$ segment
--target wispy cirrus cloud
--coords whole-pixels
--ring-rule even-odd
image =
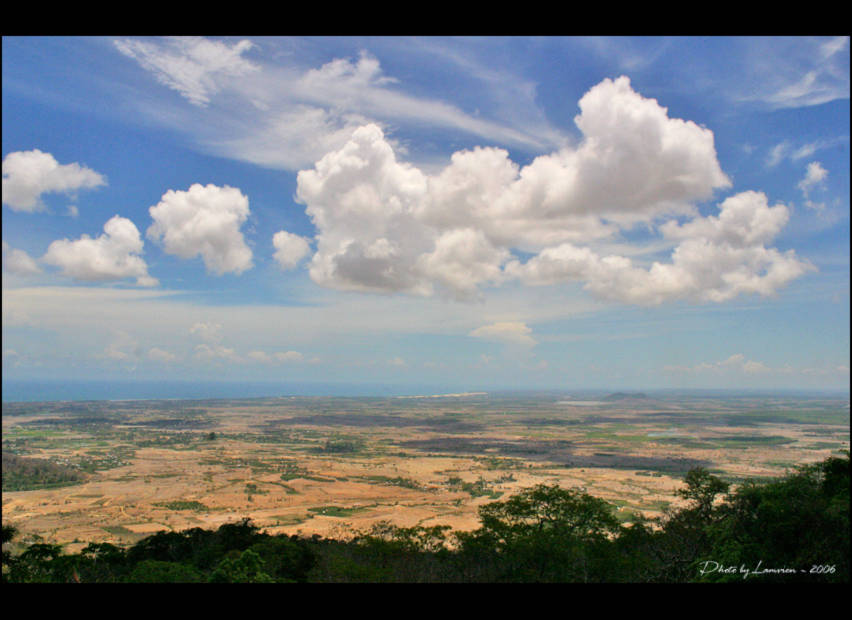
[[[175,90],[192,103],[199,106],[207,106],[213,96],[223,88],[223,83],[229,78],[245,75],[258,70],[258,66],[242,56],[254,46],[249,40],[241,40],[233,45],[200,37],[170,37],[156,42],[128,39],[115,40],[114,45],[121,53],[134,59],[144,68],[152,73],[158,81]]]
[[[745,43],[750,46],[747,56],[752,79],[750,79],[751,92],[740,92],[737,98],[742,101],[761,102],[776,109],[807,107],[826,103],[839,99],[848,99],[850,91],[849,70],[849,36],[832,37],[776,37],[749,39]]]
[[[452,130],[496,142],[538,149],[552,146],[563,138],[540,117],[531,123],[519,124],[509,117],[493,118],[470,112],[439,98],[410,93],[402,80],[386,74],[377,58],[363,49],[356,57],[337,57],[315,67],[302,67],[286,54],[274,55],[275,42],[240,40],[231,43],[206,39],[173,37],[166,39],[116,39],[115,48],[151,73],[158,82],[176,91],[195,106],[191,113],[163,102],[157,107],[147,101],[142,113],[182,131],[191,132],[196,140],[217,154],[273,168],[296,170],[314,163],[326,153],[342,146],[356,128],[368,123]],[[264,61],[258,54],[249,61],[248,52],[261,49],[270,52]]]
[[[842,136],[827,140],[822,140],[811,142],[802,143],[797,146],[786,140],[773,146],[767,153],[766,161],[766,165],[771,168],[776,166],[785,160],[796,162],[803,159],[811,157],[819,151],[836,146],[849,140],[848,136]]]

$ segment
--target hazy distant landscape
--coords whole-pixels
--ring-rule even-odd
[[[734,484],[751,479],[770,479],[849,448],[849,397],[687,396],[635,393],[570,394],[532,392],[414,397],[289,397],[219,400],[3,402],[3,523],[19,528],[22,541],[59,543],[78,550],[90,542],[133,543],[150,533],[198,527],[211,528],[247,517],[268,533],[347,535],[385,520],[400,526],[448,525],[464,531],[477,528],[477,507],[543,482],[583,490],[611,502],[621,522],[630,523],[639,514],[652,518],[679,502],[675,494],[688,470],[700,466]]]

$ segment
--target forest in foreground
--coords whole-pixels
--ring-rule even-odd
[[[480,528],[469,532],[452,532],[448,526],[404,528],[383,522],[346,540],[267,534],[247,519],[211,530],[195,528],[177,532],[158,532],[126,548],[106,543],[92,543],[77,554],[64,553],[60,544],[35,543],[16,553],[10,550],[16,534],[14,527],[3,525],[2,580],[11,583],[44,582],[149,582],[268,583],[301,582],[532,582],[635,583],[738,582],[742,581],[848,583],[850,572],[850,458],[847,450],[842,457],[834,456],[769,481],[750,481],[735,487],[701,467],[689,470],[678,493],[687,503],[658,519],[621,525],[607,502],[579,490],[541,484],[479,508]]]

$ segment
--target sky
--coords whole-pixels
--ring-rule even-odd
[[[850,376],[849,37],[306,37],[121,37],[3,37],[2,46],[2,381],[209,381],[418,385],[446,391],[490,389],[848,389]]]

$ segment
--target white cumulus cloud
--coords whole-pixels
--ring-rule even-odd
[[[723,201],[717,215],[700,217],[695,204],[732,185],[717,161],[712,131],[694,123],[669,117],[666,107],[635,92],[626,77],[601,82],[582,97],[576,123],[585,138],[574,147],[566,147],[521,167],[511,161],[505,149],[481,148],[455,153],[446,167],[433,176],[399,160],[381,128],[372,124],[358,128],[342,148],[332,151],[298,176],[297,197],[317,228],[317,250],[310,263],[310,277],[320,285],[340,289],[430,296],[438,292],[460,299],[475,299],[483,288],[514,279],[526,284],[547,285],[578,281],[598,298],[625,303],[652,305],[679,299],[720,302],[748,292],[769,295],[813,268],[790,252],[765,247],[789,221],[789,210],[783,205],[770,206],[764,193],[744,191]],[[622,255],[601,255],[590,244],[612,238],[639,224],[657,228],[666,240],[677,243],[670,262],[643,266]],[[522,264],[515,251],[534,254]]]
[[[298,235],[283,230],[274,234],[273,239],[273,245],[275,249],[274,257],[283,271],[295,268],[302,259],[310,253],[310,247],[307,239]]]
[[[808,164],[805,177],[799,182],[798,186],[805,198],[805,206],[812,209],[822,212],[825,207],[824,203],[815,203],[810,198],[810,193],[813,188],[821,185],[828,175],[828,171],[824,168],[820,162],[815,161]]]
[[[726,199],[720,206],[720,215],[696,218],[682,225],[672,220],[660,227],[665,236],[680,240],[669,263],[654,262],[648,269],[634,265],[630,258],[611,255],[601,257],[592,250],[568,244],[546,249],[524,264],[514,261],[507,266],[507,272],[527,283],[540,285],[572,281],[584,282],[586,289],[602,299],[641,305],[655,305],[680,299],[702,302],[723,302],[742,294],[754,293],[765,296],[771,295],[794,279],[815,269],[809,262],[799,259],[792,250],[783,253],[765,246],[787,222],[788,212],[784,205],[769,206],[765,195],[758,192],[744,192]]]
[[[531,346],[538,343],[532,336],[532,329],[522,322],[496,322],[496,323],[485,325],[471,331],[468,335],[472,337],[509,344],[518,344],[526,346]]]
[[[79,163],[59,164],[52,154],[36,150],[12,152],[5,156],[2,163],[2,202],[16,211],[33,212],[45,209],[40,197],[47,193],[57,193],[71,195],[78,190],[95,188],[107,184],[104,176]]]
[[[116,215],[105,223],[103,234],[96,238],[92,238],[85,234],[79,239],[72,241],[67,239],[57,240],[51,243],[41,261],[60,268],[63,275],[82,281],[112,281],[135,277],[138,286],[154,286],[158,284],[158,280],[148,275],[147,266],[141,255],[143,251],[143,242],[138,230],[131,220]]]
[[[233,348],[229,348],[218,344],[210,344],[205,343],[195,346],[195,358],[200,361],[209,362],[217,362],[221,360],[236,363],[243,363],[243,359],[237,354]]]
[[[41,273],[41,269],[33,258],[26,252],[22,250],[13,248],[4,240],[2,243],[2,270],[11,274],[27,276]]]
[[[221,341],[222,337],[221,333],[222,325],[218,323],[210,322],[196,322],[190,329],[190,333],[207,343],[217,343]]]
[[[677,365],[670,365],[664,366],[663,370],[670,373],[698,375],[738,375],[788,375],[797,371],[789,365],[778,367],[771,367],[762,362],[748,359],[741,352],[730,356],[724,360],[712,362],[702,362],[691,366]],[[808,374],[805,368],[798,371]]]
[[[147,237],[161,244],[165,252],[187,259],[201,256],[208,272],[218,275],[229,273],[239,274],[252,267],[252,251],[246,244],[240,228],[250,214],[248,199],[236,187],[194,184],[186,191],[170,190],[163,195],[160,202],[148,210],[154,222],[147,230]]]
[[[297,351],[280,351],[269,353],[262,351],[256,350],[248,353],[247,357],[252,360],[257,362],[266,364],[287,363],[301,362],[304,358],[303,354]]]
[[[156,347],[152,347],[147,354],[148,359],[152,361],[164,363],[169,363],[174,361],[178,358],[176,355],[166,350]]]

